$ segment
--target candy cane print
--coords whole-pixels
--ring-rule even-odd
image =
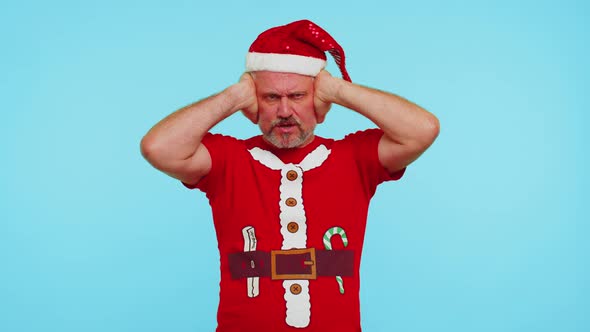
[[[331,237],[336,234],[340,235],[343,242],[344,247],[348,246],[348,241],[347,236],[344,230],[340,227],[335,226],[331,228],[326,231],[323,237],[323,239],[324,245],[326,250],[332,250]],[[339,290],[341,294],[344,294],[344,290],[342,277],[340,276],[336,276],[336,280],[337,280],[339,286]]]

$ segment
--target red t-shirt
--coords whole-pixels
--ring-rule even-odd
[[[345,332],[360,331],[359,272],[369,202],[381,182],[402,178],[405,168],[391,175],[378,161],[378,143],[383,133],[380,129],[371,129],[347,135],[342,141],[317,137],[305,147],[292,149],[279,149],[269,144],[260,136],[242,140],[218,134],[207,134],[202,141],[211,155],[212,165],[210,173],[194,186],[184,184],[190,188],[197,188],[206,193],[211,206],[221,260],[220,296],[217,331],[222,332],[270,331],[274,332],[304,330],[321,332],[330,331]],[[281,212],[279,188],[282,180],[281,171],[269,168],[253,157],[249,150],[256,147],[271,152],[283,162],[297,164],[320,145],[324,145],[329,151],[328,157],[318,166],[303,172],[301,190],[306,219],[305,226],[307,248],[325,249],[323,238],[326,231],[336,226],[345,231],[347,238],[346,250],[354,251],[353,276],[342,276],[344,293],[339,292],[339,284],[334,276],[319,276],[314,280],[309,280],[309,323],[303,328],[296,328],[286,324],[286,292],[282,280],[273,280],[266,276],[258,278],[258,294],[254,297],[248,297],[246,278],[231,278],[229,255],[245,251],[245,241],[242,230],[249,225],[255,229],[256,251],[265,252],[284,248],[280,217]],[[331,241],[334,250],[344,249],[344,241],[338,236],[332,236]]]

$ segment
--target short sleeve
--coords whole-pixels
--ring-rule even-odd
[[[342,141],[346,146],[352,150],[352,153],[361,176],[368,187],[368,191],[373,193],[377,186],[383,182],[401,179],[405,172],[406,168],[391,173],[379,162],[378,149],[379,142],[384,132],[380,129],[375,128],[357,132],[347,135]]]
[[[217,186],[215,184],[223,179],[228,162],[232,155],[230,151],[236,151],[232,148],[240,143],[238,140],[232,137],[219,134],[206,133],[201,142],[207,149],[210,155],[212,163],[210,172],[205,176],[196,184],[189,184],[182,182],[183,185],[189,189],[199,189],[209,196],[214,194],[214,190]]]

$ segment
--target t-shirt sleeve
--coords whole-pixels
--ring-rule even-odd
[[[370,129],[353,133],[346,136],[343,141],[352,149],[355,162],[370,192],[374,192],[375,188],[381,183],[388,181],[397,180],[401,179],[405,172],[406,168],[391,173],[383,166],[379,160],[378,151],[379,142],[383,134],[382,129]]]
[[[214,195],[215,188],[217,188],[216,183],[223,180],[229,158],[231,158],[231,147],[239,143],[236,139],[225,135],[208,133],[203,138],[201,142],[207,149],[210,155],[212,163],[211,169],[207,175],[200,179],[200,181],[195,184],[182,183],[186,188],[193,189],[197,188],[207,194],[207,196]]]

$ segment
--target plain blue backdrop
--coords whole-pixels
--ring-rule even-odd
[[[331,33],[347,51],[348,68],[353,81],[402,95],[439,116],[442,133],[432,147],[410,167],[402,181],[381,185],[372,203],[362,266],[362,316],[364,331],[540,332],[547,331],[590,331],[590,228],[583,209],[589,198],[588,134],[590,5],[583,1],[364,1],[347,4],[341,1],[256,2],[238,1],[58,1],[4,1],[0,6],[0,92],[1,96],[0,159],[0,332],[37,332],[214,331],[218,298],[219,260],[208,202],[201,192],[185,190],[178,182],[153,169],[139,154],[139,141],[151,126],[176,109],[217,92],[236,81],[243,70],[246,50],[258,34],[267,28],[303,18],[311,19]],[[317,134],[337,138],[372,124],[350,110],[335,106]],[[259,133],[257,128],[236,114],[214,130],[243,138]],[[330,58],[329,71],[339,73]]]

